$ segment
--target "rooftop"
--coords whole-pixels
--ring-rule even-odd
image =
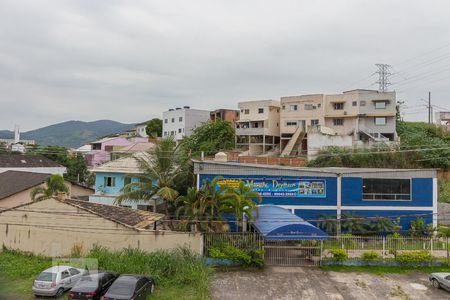
[[[130,228],[137,229],[144,229],[155,222],[164,218],[164,214],[155,213],[146,211],[111,205],[100,204],[86,201],[71,199],[66,199],[61,201],[75,207],[79,208],[85,211],[92,213],[101,217],[120,224]]]
[[[137,142],[137,143],[127,146],[121,148],[116,150],[113,152],[128,153],[145,152],[150,150],[154,148],[155,146],[155,144],[150,142]]]
[[[7,171],[0,174],[0,200],[8,197],[18,193],[37,186],[45,182],[46,179],[52,175],[50,174],[37,173],[29,172],[11,171]]]
[[[137,152],[135,154],[107,162],[103,164],[92,169],[92,172],[108,172],[117,173],[136,174],[143,173],[139,166],[139,158],[146,160],[150,160],[150,155],[146,152]]]
[[[43,156],[35,155],[30,155],[8,154],[0,154],[0,168],[31,168],[35,167],[36,168],[41,167],[39,168],[54,167],[59,167],[64,168],[61,165]]]

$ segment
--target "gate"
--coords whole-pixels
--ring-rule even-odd
[[[264,261],[266,265],[279,266],[316,266],[320,265],[322,254],[322,241],[310,240],[306,240],[302,241],[265,241],[263,246],[264,252]]]

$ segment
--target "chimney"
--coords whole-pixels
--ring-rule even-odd
[[[14,132],[14,144],[18,144],[20,141],[20,130],[18,125],[15,125]]]

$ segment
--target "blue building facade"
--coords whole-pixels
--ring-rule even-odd
[[[317,220],[324,217],[339,219],[348,215],[364,217],[388,217],[394,221],[400,220],[401,230],[408,230],[411,221],[422,217],[426,223],[437,227],[437,178],[436,170],[404,170],[382,169],[328,168],[298,168],[249,164],[244,164],[233,162],[194,161],[194,170],[197,176],[198,187],[206,180],[211,180],[216,177],[220,177],[219,184],[232,187],[242,181],[261,195],[262,204],[272,204],[291,210],[292,213],[313,224],[317,224]]]

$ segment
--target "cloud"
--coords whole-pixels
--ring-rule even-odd
[[[92,120],[108,118],[124,122],[136,122],[161,115],[162,110],[183,105],[207,109],[226,107],[234,108],[239,100],[278,98],[282,96],[309,93],[338,93],[350,88],[376,88],[376,76],[369,77],[375,70],[374,63],[391,63],[398,72],[405,70],[403,74],[392,78],[398,85],[398,99],[406,100],[409,105],[418,105],[431,89],[434,104],[445,107],[450,73],[446,71],[414,81],[405,78],[439,71],[450,62],[450,47],[441,47],[450,43],[447,30],[450,26],[450,20],[446,15],[450,7],[447,1],[434,1],[433,5],[420,1],[349,1],[125,1],[35,1],[16,0],[1,2],[0,10],[0,128],[11,128],[18,123],[26,130],[70,119]],[[425,119],[426,113],[410,113],[405,116],[411,119]],[[425,63],[438,56],[445,57],[440,62]],[[411,57],[417,57],[407,62],[402,62]],[[424,62],[421,68],[414,66]]]

